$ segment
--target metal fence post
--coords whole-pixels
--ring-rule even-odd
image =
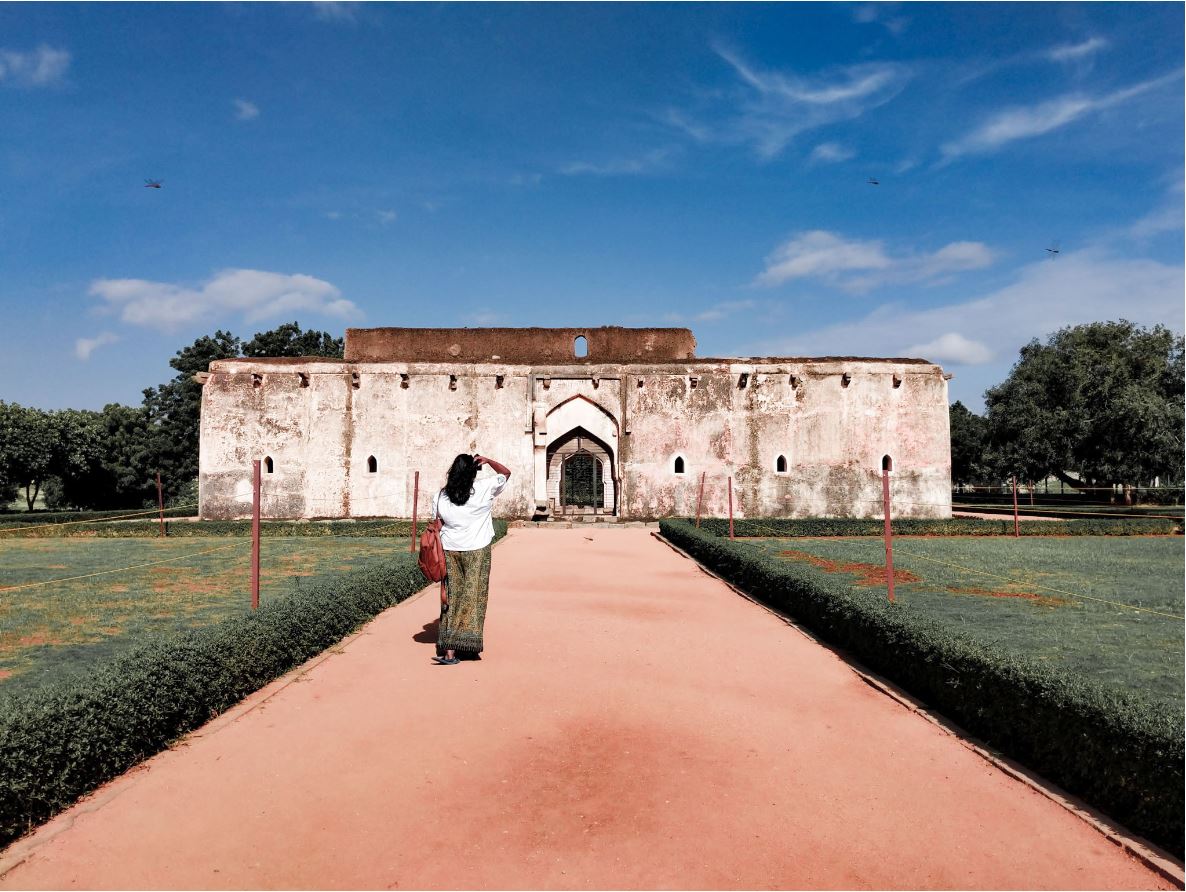
[[[158,503],[160,515],[160,537],[166,537],[163,502],[163,493],[160,472],[156,473],[156,484],[158,495]]]
[[[728,491],[729,513],[729,535],[730,541],[734,539],[733,503],[732,484],[732,478],[730,474],[728,478]]]
[[[251,605],[253,610],[258,609],[259,603],[260,573],[260,502],[261,480],[261,460],[253,460],[252,554],[251,559]]]
[[[1013,474],[1012,481],[1014,520],[1014,537],[1018,539],[1019,535],[1018,499],[1017,490],[1017,477]]]
[[[410,546],[410,552],[415,552],[418,535],[418,493],[419,471],[414,471],[414,487],[412,519],[412,528]]]
[[[892,548],[891,503],[890,495],[889,472],[888,468],[883,467],[882,477],[883,501],[884,534],[886,561],[886,579],[888,594],[888,599],[891,603],[895,601],[893,569]]]

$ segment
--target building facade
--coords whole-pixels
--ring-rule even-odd
[[[891,467],[894,516],[950,517],[950,449],[947,380],[940,367],[920,359],[847,358],[697,358],[689,329],[348,329],[344,360],[305,358],[219,360],[201,375],[200,514],[209,520],[251,516],[252,460],[263,461],[261,512],[271,518],[408,517],[418,490],[418,514],[424,516],[456,453],[479,452],[510,466],[513,479],[495,505],[499,516],[526,518],[581,516],[634,519],[694,514],[701,497],[705,516],[727,514],[731,478],[734,512],[739,517],[882,516],[882,467]]]

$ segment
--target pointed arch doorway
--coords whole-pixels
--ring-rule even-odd
[[[617,515],[617,491],[613,452],[605,442],[582,427],[576,427],[555,440],[547,449],[547,478],[548,496],[556,516],[566,516],[592,514]]]

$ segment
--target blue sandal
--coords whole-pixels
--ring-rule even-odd
[[[454,665],[459,663],[461,661],[456,657],[434,656],[433,661],[441,665]]]

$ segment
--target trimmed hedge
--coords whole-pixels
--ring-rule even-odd
[[[261,521],[261,537],[380,536],[407,537],[411,530],[411,520],[350,520],[321,522],[313,521]],[[156,538],[160,532],[159,519],[145,521],[109,522],[62,524],[27,530],[17,527],[0,528],[0,540],[19,538]],[[166,521],[166,536],[173,538],[198,538],[220,536],[249,536],[251,532],[251,520],[232,521]],[[423,531],[424,522],[418,526]]]
[[[926,618],[907,607],[841,581],[810,565],[784,562],[741,543],[731,542],[686,521],[661,521],[662,534],[707,567],[754,596],[788,613],[825,641],[844,649],[872,670],[895,682],[981,739],[1107,813],[1126,826],[1181,857],[1183,853],[1183,712],[1166,710],[1136,695],[1122,696],[1030,660],[1005,653]]]
[[[157,638],[138,645],[77,682],[64,682],[0,699],[0,848],[6,845],[104,783],[167,747],[171,741],[197,728],[263,686],[331,646],[392,605],[427,586],[412,554],[398,554],[383,565],[350,573],[206,628]],[[506,522],[496,521],[496,540],[506,534]]]
[[[735,536],[758,537],[880,536],[884,532],[882,519],[826,518],[784,519],[778,518],[747,518],[734,520]],[[1175,521],[1167,519],[1128,518],[1120,519],[1101,518],[1097,519],[1054,521],[1026,521],[1019,523],[1018,528],[1021,536],[1171,535],[1180,528]],[[895,535],[938,536],[1013,536],[1013,521],[966,518],[938,519],[903,518],[890,521]],[[728,519],[707,518],[701,521],[701,529],[718,536],[728,536]]]
[[[23,512],[0,512],[0,527],[23,525],[56,524],[74,521],[98,520],[137,515],[154,518],[159,516],[158,508],[135,508],[87,511],[45,511]],[[165,517],[187,517],[195,514],[195,506],[168,508],[163,509]]]

